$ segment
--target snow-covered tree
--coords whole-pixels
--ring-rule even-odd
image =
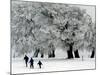
[[[61,47],[62,49],[67,51],[68,55],[68,58],[73,58],[73,56],[72,52],[74,51],[76,57],[79,57],[78,51],[84,49],[85,47],[87,51],[91,51],[95,49],[95,39],[96,34],[95,29],[95,23],[92,22],[91,18],[86,12],[84,9],[80,9],[79,7],[74,7],[70,5],[64,4],[47,3],[31,2],[24,2],[12,1],[11,16],[11,48],[13,52],[13,55],[16,56],[22,55],[33,51],[34,52],[33,56],[36,57],[38,57],[38,53],[40,53],[42,58],[43,56],[44,58],[44,54],[48,54],[48,57],[55,57],[55,50],[57,47]]]

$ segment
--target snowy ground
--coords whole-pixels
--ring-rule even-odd
[[[31,73],[44,72],[59,71],[75,70],[90,69],[95,69],[95,59],[83,59],[83,62],[81,58],[79,59],[70,60],[66,59],[48,59],[50,60],[43,59],[39,59],[41,60],[43,64],[42,69],[39,69],[38,64],[37,66],[38,59],[33,59],[35,60],[34,65],[34,69],[30,69],[29,65],[28,63],[28,67],[26,68],[23,60],[19,59],[14,59],[12,62],[12,72],[13,74],[22,73]]]

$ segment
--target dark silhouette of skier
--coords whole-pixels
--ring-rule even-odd
[[[29,59],[27,55],[26,54],[24,58],[26,66],[27,68],[27,64]]]
[[[41,61],[39,60],[40,61],[36,64],[38,64],[40,69],[41,69],[41,65],[43,65]]]
[[[32,56],[29,62],[30,64],[30,68],[34,68],[34,64],[33,66],[34,63],[34,59],[33,61]]]

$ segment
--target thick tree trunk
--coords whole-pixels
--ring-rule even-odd
[[[51,56],[51,52],[49,50],[48,52],[48,58],[52,57]]]
[[[53,50],[52,53],[52,57],[55,57],[55,50]]]
[[[53,51],[49,51],[48,54],[48,58],[56,57],[55,56],[55,50],[51,50]]]
[[[75,51],[74,52],[75,58],[80,58],[78,50],[77,50]]]
[[[93,49],[91,56],[91,58],[94,58],[95,54],[95,51]]]
[[[68,56],[68,59],[72,59],[73,57],[73,52],[72,54],[73,49],[73,45],[72,44],[68,45],[70,46],[70,48],[67,52]]]
[[[41,53],[41,58],[45,57],[44,56],[44,52],[43,51],[39,52]]]
[[[32,57],[38,57],[39,49],[38,49],[34,52],[34,56]]]
[[[74,58],[73,57],[72,51],[68,50],[70,51],[67,51],[68,57],[68,59]]]
[[[43,52],[42,54],[41,52],[41,58],[45,57],[44,56]]]

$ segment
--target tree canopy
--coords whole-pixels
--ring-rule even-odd
[[[95,23],[92,22],[92,19],[90,15],[86,13],[87,12],[83,9],[78,8],[80,7],[75,7],[65,4],[46,3],[34,2],[24,2],[12,1],[11,14],[11,49],[13,50],[14,54],[15,52],[19,54],[17,55],[22,55],[22,54],[30,52],[35,50],[36,47],[40,48],[40,50],[44,50],[44,51],[46,54],[48,50],[51,50],[51,45],[55,50],[55,48],[60,47],[65,50],[68,50],[69,46],[69,44],[74,43],[73,46],[73,50],[74,50],[78,49],[83,50],[84,48],[88,50],[92,50],[93,46],[95,49],[95,42],[96,40],[95,35],[96,37]]]

